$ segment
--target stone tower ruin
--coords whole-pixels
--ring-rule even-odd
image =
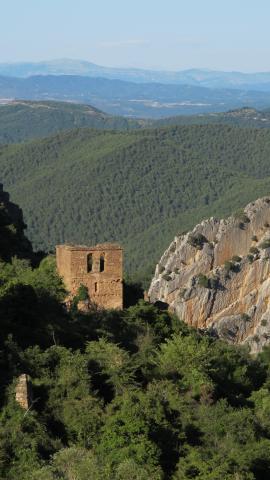
[[[22,374],[18,379],[18,381],[16,387],[15,396],[16,400],[23,409],[27,410],[29,409],[32,402],[32,390],[31,386],[30,377],[26,374]]]
[[[87,288],[90,302],[102,308],[111,309],[123,309],[123,249],[117,244],[104,243],[106,244],[99,244],[93,247],[74,245],[58,245],[56,248],[56,257],[58,273],[62,277],[71,298],[76,295],[80,286],[83,285]]]

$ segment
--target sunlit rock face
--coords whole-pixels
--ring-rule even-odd
[[[208,219],[197,225],[191,232],[176,237],[159,261],[148,294],[151,302],[163,302],[168,304],[171,311],[177,314],[180,319],[197,328],[210,329],[220,337],[232,343],[248,343],[253,354],[260,351],[270,340],[270,198],[266,197],[249,204],[244,209],[226,220]]]

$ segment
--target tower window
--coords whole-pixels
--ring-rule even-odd
[[[104,255],[101,255],[100,258],[100,272],[103,272],[105,269],[105,260]]]
[[[92,253],[89,253],[87,256],[87,270],[88,274],[90,272],[92,272],[93,266],[93,257]]]
[[[98,291],[98,286],[97,282],[95,282],[94,286],[94,290],[96,294]]]

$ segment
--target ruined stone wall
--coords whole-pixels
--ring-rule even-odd
[[[111,244],[102,244],[92,247],[61,245],[56,247],[57,267],[59,273],[62,277],[72,298],[76,293],[81,284],[85,285],[88,290],[90,301],[100,307],[105,308],[123,308],[123,253],[122,249],[119,245]],[[88,255],[91,255],[91,268],[89,269]]]
[[[15,396],[16,400],[23,409],[28,410],[31,404],[32,398],[32,392],[30,380],[28,375],[26,374],[22,374],[19,378],[17,383]]]

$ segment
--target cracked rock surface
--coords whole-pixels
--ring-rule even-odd
[[[246,208],[225,220],[211,218],[200,223],[189,233],[175,237],[169,248],[165,251],[156,267],[155,274],[148,293],[150,302],[163,302],[168,304],[171,311],[177,314],[180,319],[197,328],[209,329],[215,334],[231,343],[247,343],[252,353],[260,352],[264,345],[270,342],[270,198],[265,197],[247,205]]]

